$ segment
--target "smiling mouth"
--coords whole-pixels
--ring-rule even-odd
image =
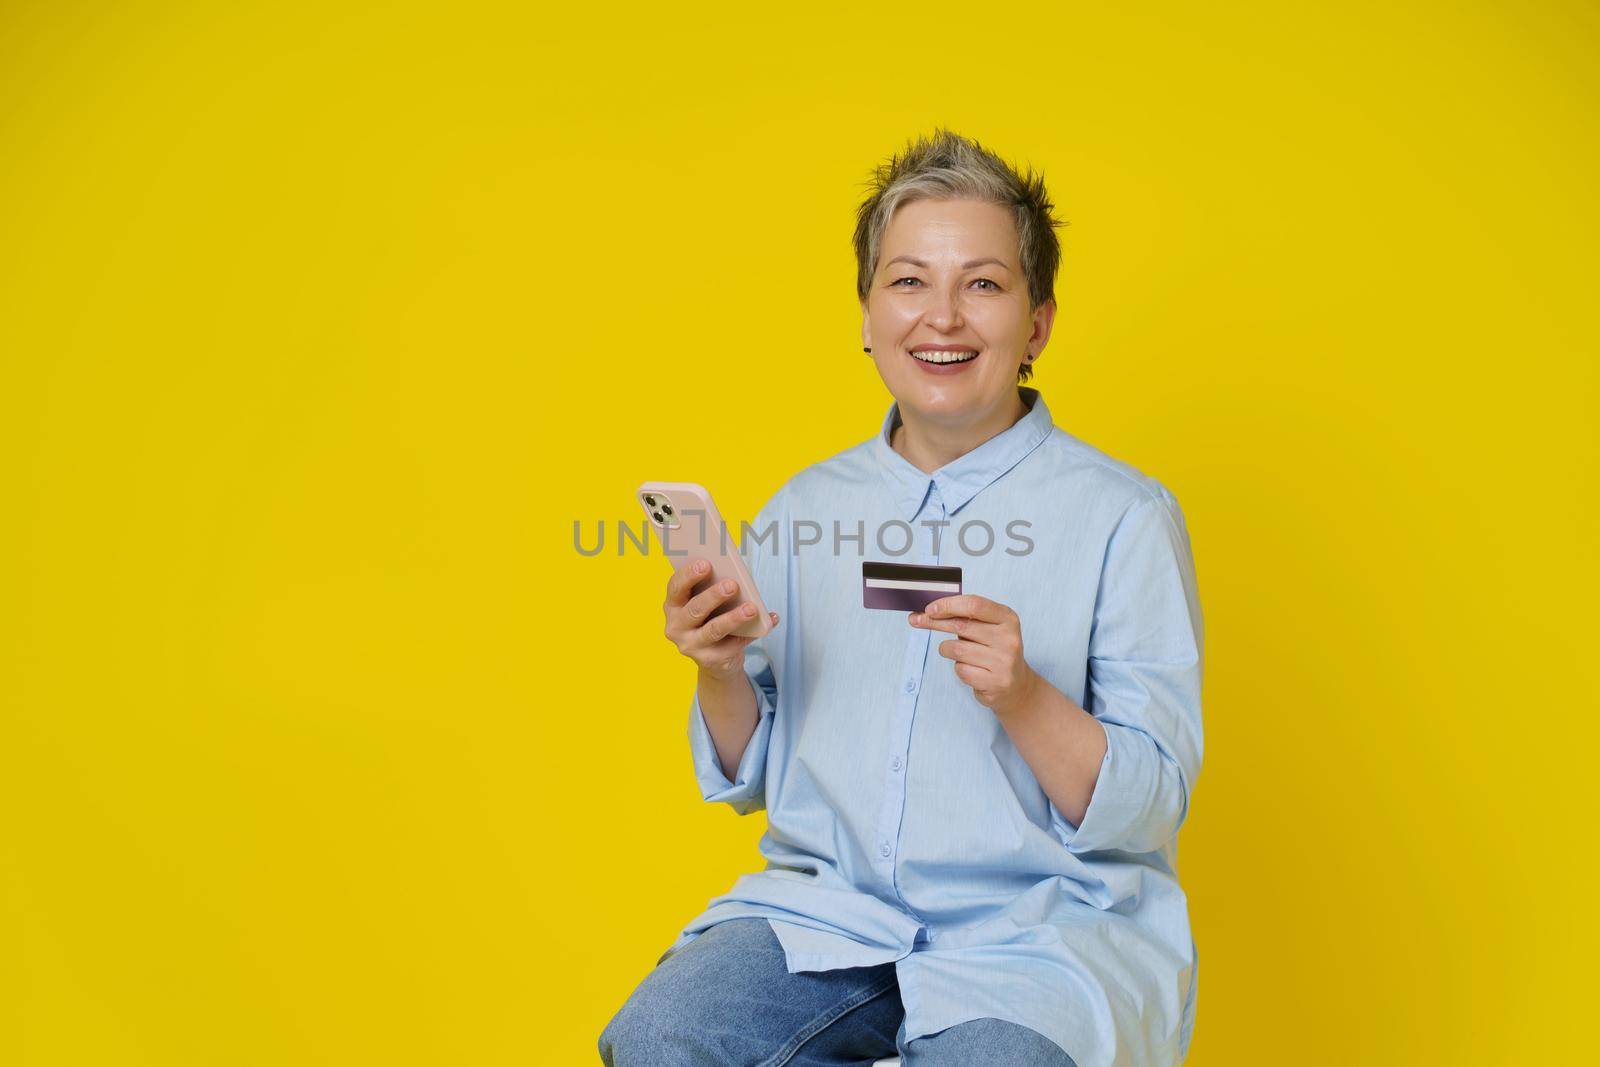
[[[969,362],[977,357],[978,352],[974,350],[965,350],[961,351],[914,351],[910,353],[912,357],[922,362],[939,365]]]

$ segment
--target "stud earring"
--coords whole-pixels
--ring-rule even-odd
[[[872,350],[871,347],[864,347],[863,352],[867,353],[871,353]]]

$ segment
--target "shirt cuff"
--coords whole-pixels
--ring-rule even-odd
[[[1145,851],[1137,846],[1150,837],[1161,805],[1157,803],[1165,772],[1164,759],[1150,737],[1140,730],[1117,723],[1100,721],[1108,742],[1088,809],[1077,827],[1067,820],[1053,802],[1048,802],[1052,828],[1067,849],[1075,854],[1103,850]]]
[[[757,724],[745,749],[733,781],[725,774],[696,692],[691,702],[689,737],[697,779],[703,798],[708,802],[726,802],[742,815],[765,809],[764,785],[767,753],[772,726],[774,706],[764,689],[751,680],[750,684],[757,703]]]

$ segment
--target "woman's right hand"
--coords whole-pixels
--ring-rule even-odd
[[[723,579],[700,593],[690,597],[690,590],[710,572],[710,564],[705,560],[695,560],[681,572],[676,571],[668,583],[664,605],[665,635],[679,651],[697,664],[702,674],[721,679],[736,677],[743,669],[743,654],[746,646],[756,638],[733,635],[732,631],[755,617],[756,607],[748,603],[712,618],[710,612],[737,594],[737,583],[732,579]],[[769,612],[773,626],[778,622],[777,613]]]

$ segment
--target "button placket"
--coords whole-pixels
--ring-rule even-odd
[[[912,628],[908,625],[902,674],[903,678],[895,704],[895,713],[890,732],[890,773],[885,776],[885,791],[879,826],[877,849],[884,882],[900,897],[895,875],[895,861],[906,796],[907,776],[902,771],[909,757],[909,747],[932,633],[926,630]],[[916,540],[918,562],[936,564],[940,555],[932,550],[932,539],[937,530],[914,525],[920,520],[914,515],[912,524],[927,540]],[[932,482],[917,515],[936,513],[941,520],[945,517],[945,509],[936,484]]]

